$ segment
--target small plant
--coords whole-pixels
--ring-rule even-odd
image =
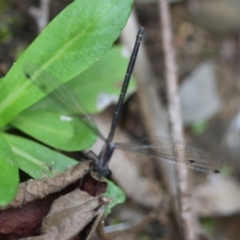
[[[76,161],[34,141],[8,133],[4,130],[14,127],[43,143],[54,148],[66,151],[79,151],[91,146],[96,141],[96,136],[80,122],[75,119],[69,121],[56,103],[47,98],[41,99],[46,95],[26,78],[26,73],[30,73],[35,78],[45,77],[45,82],[49,77],[49,92],[54,90],[57,86],[51,86],[51,76],[58,80],[58,85],[68,82],[68,87],[78,95],[88,112],[96,113],[102,110],[104,106],[96,105],[99,95],[105,94],[118,97],[120,89],[116,83],[122,80],[128,60],[121,55],[122,46],[115,47],[108,51],[119,35],[127,20],[131,11],[132,0],[109,0],[89,1],[75,0],[51,22],[39,36],[24,52],[10,70],[3,80],[0,91],[0,125],[2,129],[0,137],[0,172],[0,205],[3,206],[12,201],[16,193],[19,179],[18,172],[18,167],[35,179],[54,175],[65,170],[70,166],[76,164]],[[135,87],[131,84],[130,91]],[[100,58],[106,51],[107,54]]]

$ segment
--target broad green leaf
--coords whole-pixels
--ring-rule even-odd
[[[36,111],[33,107],[25,111],[16,117],[12,122],[13,125],[28,134],[47,144],[57,148],[69,151],[77,150],[81,150],[92,145],[99,134],[99,131],[93,123],[89,122],[90,116],[86,116],[87,113],[84,107],[79,103],[77,98],[72,91],[71,91],[64,85],[58,87],[60,81],[45,70],[38,79],[32,80],[36,87],[44,93],[51,96],[49,107],[53,101],[57,107],[54,111],[51,109],[47,111]],[[33,64],[31,64],[31,70],[33,71],[37,67]],[[55,114],[59,104],[61,106],[60,111]],[[51,90],[56,86],[58,86],[52,93]],[[79,134],[81,138],[77,138]],[[85,118],[83,115],[85,112]],[[85,135],[89,134],[89,136]]]
[[[122,84],[125,74],[129,60],[129,56],[126,56],[126,51],[124,47],[120,46],[115,46],[108,51],[100,60],[96,62],[88,69],[67,83],[65,85],[74,93],[77,98],[76,101],[81,102],[82,104],[89,113],[96,113],[102,110],[112,103],[117,101],[119,96]],[[62,109],[61,106],[56,104],[56,102],[52,101],[50,97],[47,97],[30,107],[30,109],[38,109],[50,111],[65,112],[65,109]],[[135,90],[135,84],[132,78],[131,80],[128,89],[129,94]]]
[[[44,177],[52,177],[58,173],[62,172],[71,166],[76,164],[77,161],[50,149],[43,146],[38,143],[26,139],[21,137],[9,134],[4,134],[5,139],[6,138],[14,152],[17,156],[17,162],[20,169],[27,173],[32,177],[36,179]]]
[[[128,58],[122,56],[124,51],[123,47],[118,46],[112,48],[107,54],[82,74],[72,80],[67,84],[67,88],[71,90],[70,95],[65,95],[69,92],[54,92],[54,100],[49,96],[41,100],[19,115],[12,121],[12,125],[35,138],[49,145],[66,151],[75,150],[81,150],[93,144],[93,136],[87,136],[87,132],[86,126],[82,124],[78,124],[77,132],[86,134],[84,138],[82,134],[79,138],[75,137],[74,141],[70,141],[73,136],[73,132],[76,128],[76,121],[69,121],[64,123],[60,118],[60,114],[62,115],[69,114],[66,108],[63,107],[61,101],[65,99],[69,106],[69,109],[79,109],[81,115],[81,105],[83,105],[87,112],[95,112],[100,110],[105,107],[113,101],[117,101],[122,82],[119,80],[123,79],[128,63]],[[46,72],[39,83],[44,90],[48,93],[49,85],[57,85],[58,80]],[[130,91],[133,91],[135,86],[133,80],[130,84]],[[95,84],[92,84],[92,79],[96,79],[99,81]],[[58,94],[59,103],[56,103],[56,94]],[[70,98],[74,98],[74,101],[70,101]],[[67,123],[68,128],[64,127]],[[99,99],[101,95],[103,99]],[[79,108],[77,105],[81,103]],[[62,140],[63,136],[64,134],[64,141]],[[113,74],[110,74],[110,69]],[[58,122],[56,125],[54,121]],[[45,111],[49,112],[48,115]],[[58,113],[57,115],[52,113]]]
[[[0,134],[0,165],[1,169],[0,178],[0,206],[4,206],[10,203],[14,198],[17,191],[19,178],[18,173],[18,169],[17,164],[16,157],[8,143],[4,138],[2,134]]]
[[[84,105],[87,110],[92,113],[96,113],[102,110],[108,106],[112,103],[117,103],[127,68],[129,60],[129,56],[126,56],[127,53],[123,46],[115,46],[104,55],[101,59],[88,69],[78,76],[67,83],[66,86],[76,93],[77,96],[79,96],[79,101],[84,102]],[[129,94],[135,91],[135,84],[132,77],[128,89],[128,94]],[[81,84],[78,83],[81,81]]]
[[[0,78],[0,88],[1,90],[4,80],[4,78]]]
[[[35,87],[30,81],[26,79],[26,63],[33,62],[40,68],[32,74],[32,78],[36,79],[42,72],[47,70],[63,83],[76,76],[85,70],[99,58],[103,54],[109,49],[120,33],[126,22],[131,11],[131,7],[133,0],[75,0],[52,21],[41,34],[21,56],[8,73],[4,80],[4,84],[0,93],[0,128],[11,120],[19,113],[31,105],[45,95]]]
[[[38,110],[32,111],[27,110],[12,121],[13,125],[27,134],[43,142],[48,145],[62,150],[69,151],[74,151],[81,150],[85,149],[89,147],[95,142],[96,138],[95,134],[90,131],[82,122],[77,119],[67,115],[61,114],[54,112],[50,112]]]
[[[108,197],[113,199],[112,200],[107,207],[105,211],[106,214],[109,214],[114,206],[118,204],[124,203],[126,199],[126,196],[124,192],[116,185],[111,181],[105,179],[106,182],[107,180],[108,186],[107,191],[104,195]]]

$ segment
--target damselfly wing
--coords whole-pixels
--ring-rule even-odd
[[[114,143],[113,140],[115,130],[122,110],[123,103],[134,66],[143,34],[144,30],[141,26],[138,32],[133,50],[125,76],[122,88],[114,114],[108,137],[106,139],[104,136],[95,126],[96,126],[85,109],[83,104],[79,102],[73,92],[63,85],[61,85],[61,82],[53,76],[42,69],[37,78],[30,74],[33,71],[26,68],[25,72],[25,76],[35,84],[42,91],[50,95],[52,99],[53,99],[63,107],[73,116],[79,119],[83,123],[105,142],[105,143],[99,155],[95,155],[96,157],[93,163],[93,169],[97,172],[99,176],[106,176],[110,174],[108,164],[115,149],[148,155],[149,156],[154,159],[159,159],[178,164],[183,164],[189,168],[206,172],[218,173],[223,169],[225,164],[224,160],[219,158],[215,155],[193,147],[183,142],[169,138],[157,136],[155,137],[147,137],[138,139],[130,143]],[[58,86],[54,91],[50,93],[49,83],[52,86]],[[34,68],[33,65],[29,68]]]

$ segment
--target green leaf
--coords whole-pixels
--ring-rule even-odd
[[[122,46],[115,46],[104,55],[99,61],[95,63],[88,69],[81,74],[70,81],[65,85],[77,94],[75,95],[79,97],[79,101],[84,102],[84,105],[87,110],[92,113],[96,113],[102,110],[108,106],[113,102],[117,102],[119,96],[129,60],[129,56],[126,56],[126,49]],[[136,87],[135,83],[132,77],[128,89],[128,94],[129,94],[135,91]],[[81,81],[81,84],[78,83]]]
[[[212,231],[216,225],[216,219],[215,219],[208,217],[204,217],[206,218],[201,218],[200,220],[202,225],[210,231]]]
[[[69,109],[78,109],[81,115],[81,105],[83,105],[87,112],[96,112],[107,106],[113,100],[117,101],[122,82],[119,80],[123,79],[129,59],[123,56],[124,47],[118,46],[113,48],[102,58],[82,74],[70,81],[66,86],[72,91],[67,95],[68,92],[61,91],[52,93],[54,98],[48,97],[41,100],[19,115],[12,121],[12,125],[35,138],[49,145],[62,150],[70,151],[81,150],[88,147],[94,143],[94,138],[91,131],[86,129],[86,126],[75,121],[62,122],[61,115],[69,115],[68,110],[63,107],[61,101],[65,99],[65,104],[70,105]],[[57,85],[59,80],[46,73],[45,72],[38,84],[48,93],[49,85]],[[130,84],[130,92],[135,90],[135,85],[133,81]],[[81,133],[72,140],[74,131],[75,129],[75,133]],[[97,84],[92,84],[93,78],[98,80]],[[100,102],[100,96],[104,96],[104,102]],[[57,97],[59,104],[55,102]],[[70,98],[75,100],[70,102]],[[112,74],[111,75],[109,69],[111,69]],[[76,125],[78,126],[76,131]]]
[[[205,121],[196,121],[195,123],[191,125],[191,132],[196,135],[200,135],[201,134],[206,130],[207,126],[207,122]]]
[[[124,192],[117,186],[111,181],[110,181],[106,179],[104,180],[107,181],[108,185],[107,191],[104,195],[108,197],[113,199],[112,200],[107,207],[105,211],[106,214],[109,214],[114,206],[118,204],[124,203],[126,199],[126,196]]]
[[[0,78],[0,91],[2,87],[3,86],[4,78]]]
[[[74,93],[76,97],[76,101],[82,104],[88,113],[97,113],[105,108],[110,104],[117,101],[119,96],[122,84],[129,60],[125,55],[123,46],[118,45],[110,49],[100,60],[96,62],[88,69],[67,83],[65,85]],[[30,109],[41,110],[53,111],[60,112],[65,112],[65,110],[61,108],[61,106],[56,104],[50,97],[46,97],[33,105]],[[134,82],[132,77],[128,89],[128,94],[132,93],[136,88],[135,82]],[[45,75],[45,80],[47,77]]]
[[[62,172],[71,166],[76,164],[77,161],[52,150],[41,145],[37,143],[27,139],[9,134],[4,134],[5,139],[6,138],[14,152],[17,156],[17,162],[20,169],[27,173],[34,178],[51,177],[58,173]]]
[[[4,206],[10,203],[14,198],[18,188],[18,184],[19,180],[17,163],[16,158],[16,157],[8,143],[0,133],[0,164],[1,168],[0,181],[0,206]]]
[[[27,110],[12,121],[12,124],[17,128],[29,135],[39,140],[52,147],[67,151],[76,151],[85,149],[91,146],[95,142],[96,138],[95,134],[85,126],[82,122],[75,118],[62,114],[54,112],[50,112],[38,110]]]
[[[4,80],[4,84],[1,90],[0,99],[0,128],[11,120],[19,113],[31,105],[44,96],[42,92],[36,89],[26,77],[26,63],[33,62],[40,68],[33,73],[32,78],[36,79],[42,72],[46,70],[57,78],[63,83],[76,76],[85,70],[99,58],[103,54],[107,51],[116,39],[126,22],[131,11],[131,7],[133,0],[75,0],[53,20],[33,43],[22,55],[13,66],[7,75]]]

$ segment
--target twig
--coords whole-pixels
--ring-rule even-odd
[[[38,33],[40,33],[45,27],[48,23],[49,19],[49,9],[50,1],[52,0],[41,0],[40,2],[40,6],[39,8],[31,7],[29,10],[30,15],[33,17],[37,25],[38,29]]]
[[[144,122],[146,128],[149,136],[168,136],[167,114],[160,101],[157,94],[157,87],[155,77],[151,69],[150,64],[145,53],[144,44],[142,44],[139,50],[138,58],[134,70],[134,75],[136,78],[138,91],[137,92],[142,115]],[[134,11],[133,11],[129,18],[128,22],[121,35],[121,39],[124,44],[128,49],[132,49],[136,36],[139,25],[137,22]],[[172,165],[167,163],[163,161],[158,161],[159,166],[161,170],[164,181],[167,187],[168,191],[171,195],[176,195],[176,188],[174,178],[174,170]],[[147,28],[145,33],[147,35]]]
[[[148,224],[152,221],[158,218],[161,213],[165,210],[167,204],[172,200],[174,200],[174,198],[173,197],[165,196],[159,206],[148,214],[147,216],[137,223],[135,224],[131,224],[127,223],[123,225],[122,223],[120,229],[122,230],[115,230],[111,232],[108,231],[107,233],[106,229],[109,227],[104,227],[104,223],[102,221],[100,225],[99,223],[97,234],[98,232],[98,236],[103,240],[109,240],[114,239],[119,236],[129,235],[132,234],[136,234],[143,230],[146,226]]]
[[[172,137],[179,140],[183,141],[183,127],[181,114],[179,97],[178,92],[177,69],[175,59],[175,53],[174,48],[172,42],[173,42],[171,28],[171,22],[169,10],[168,1],[166,0],[159,0],[159,6],[161,14],[162,31],[163,45],[165,56],[166,80],[167,89],[168,105],[169,112],[170,130]],[[176,167],[176,173],[178,186],[180,209],[180,213],[179,214],[183,231],[184,239],[187,240],[192,240],[196,239],[193,223],[195,222],[191,208],[191,202],[189,196],[189,187],[187,179],[188,172],[187,168],[179,164]]]

